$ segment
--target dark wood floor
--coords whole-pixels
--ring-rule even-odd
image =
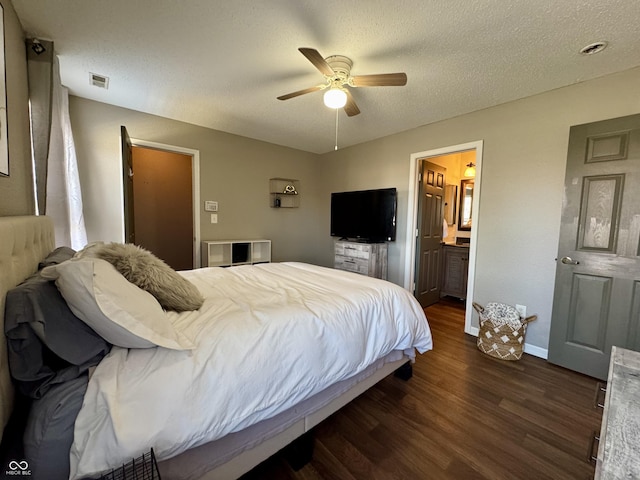
[[[434,339],[434,350],[420,356],[414,365],[413,378],[406,382],[392,376],[385,379],[318,426],[316,430],[313,460],[295,473],[280,456],[275,456],[244,476],[242,480],[267,479],[553,479],[593,479],[594,467],[586,461],[590,435],[599,428],[601,413],[593,407],[597,380],[552,365],[541,359],[527,355],[517,362],[499,361],[477,351],[474,338],[463,333],[464,313],[461,304],[451,301],[438,303],[426,310]]]

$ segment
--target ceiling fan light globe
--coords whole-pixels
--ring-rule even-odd
[[[347,101],[347,96],[345,92],[341,89],[335,88],[326,91],[323,97],[324,103],[327,107],[335,109],[341,108],[345,106]]]

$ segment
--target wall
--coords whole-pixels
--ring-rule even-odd
[[[8,123],[9,167],[10,176],[0,176],[0,216],[33,214],[35,209],[33,196],[29,124],[27,66],[24,33],[10,0],[0,0],[4,11],[4,23],[6,70],[7,105]]]
[[[473,299],[482,304],[493,301],[527,305],[529,314],[538,314],[538,320],[530,325],[526,342],[543,350],[547,348],[551,316],[564,178],[569,130],[570,126],[640,112],[640,68],[600,78],[407,131],[370,142],[323,155],[321,221],[328,221],[328,193],[332,191],[396,186],[399,192],[397,240],[389,248],[389,279],[402,285],[406,259],[407,198],[411,154],[479,140],[484,140],[479,214],[473,218],[478,231],[475,288]],[[332,241],[327,238],[322,249],[323,255],[330,259]]]
[[[203,210],[202,239],[270,237],[274,242],[273,260],[298,260],[330,266],[333,260],[333,239],[328,236],[330,192],[395,186],[399,193],[397,238],[389,250],[389,280],[402,285],[406,260],[406,232],[410,160],[411,154],[479,140],[484,140],[480,204],[475,223],[478,233],[474,300],[482,304],[493,300],[525,305],[539,317],[528,330],[527,342],[543,351],[547,348],[551,314],[569,126],[640,112],[640,67],[621,73],[589,81],[418,128],[319,156],[73,97],[69,102],[78,151],[86,219],[90,239],[116,240],[121,222],[119,191],[120,179],[119,125],[125,124],[134,138],[198,149],[201,153],[201,199],[220,201],[219,225],[208,224]],[[290,176],[300,180],[301,208],[288,210],[268,208],[268,177]]]
[[[317,155],[168,119],[71,96],[69,108],[78,158],[84,205],[84,214],[89,241],[121,241],[122,218],[121,189],[120,126],[125,125],[131,138],[192,149],[200,151],[201,240],[266,238],[272,240],[272,257],[274,261],[290,260],[318,263],[322,260],[319,245],[328,235],[329,223],[323,224],[317,221],[321,204],[316,181],[318,170]],[[300,180],[300,208],[269,208],[269,179],[273,177],[289,177]],[[219,201],[218,224],[210,224],[210,214],[204,211],[204,200]]]

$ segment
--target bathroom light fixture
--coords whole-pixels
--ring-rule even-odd
[[[476,173],[475,164],[471,162],[468,165],[467,163],[467,167],[464,172],[464,177],[475,177]]]
[[[335,109],[341,108],[345,106],[347,101],[347,96],[344,90],[340,88],[331,88],[325,92],[323,97],[324,103],[327,107]]]

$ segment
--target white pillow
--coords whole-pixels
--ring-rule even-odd
[[[74,314],[92,328],[107,341],[115,345],[126,348],[148,348],[158,346],[178,350],[189,350],[195,348],[192,342],[174,328],[157,300],[150,294],[131,283],[108,262],[97,258],[83,258],[69,260],[54,266],[47,267],[41,272],[44,277],[55,281],[56,285]]]

